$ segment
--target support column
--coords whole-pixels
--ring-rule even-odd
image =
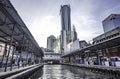
[[[74,63],[76,63],[76,57],[77,56],[73,55]]]
[[[23,41],[19,43],[21,44],[18,45],[20,45],[20,49],[19,53],[20,53],[19,61],[18,64],[19,62],[18,68],[20,68],[20,65],[23,66],[23,59],[22,58],[23,46],[25,38],[24,34],[23,32],[23,36],[21,41]]]
[[[105,50],[108,58],[109,66],[111,66],[110,53],[109,55],[110,51],[109,53],[109,48],[106,48]]]
[[[29,65],[28,64],[28,52],[27,50],[26,61],[26,65],[25,66]]]
[[[22,49],[20,55],[19,67],[20,68],[22,60],[21,56],[22,58]]]
[[[6,72],[8,64],[8,60],[11,48],[12,45],[14,32],[15,24],[14,24],[12,29],[12,33],[10,37],[10,42],[9,46],[8,53],[6,61],[5,70],[4,71]]]
[[[2,67],[3,65],[3,61],[5,56],[7,52],[7,43],[5,43],[4,51],[3,54],[1,62],[0,63]]]
[[[25,62],[26,60],[25,66],[27,66],[28,62],[28,58],[27,60],[28,56],[28,47],[29,43],[27,39],[26,41],[26,49],[25,47],[26,53],[26,57]]]
[[[12,66],[13,62],[13,59],[15,51],[15,47],[13,47],[12,55],[11,64],[10,71],[12,71],[12,68],[13,64]],[[15,62],[15,61],[14,60],[14,62]]]
[[[71,63],[71,60],[69,55],[68,59],[69,57],[69,63]]]
[[[36,64],[36,60],[37,60],[35,55],[33,53],[34,57],[34,64]]]
[[[101,55],[100,54],[102,53],[102,49],[101,49],[97,51],[98,55],[98,64],[101,65]]]

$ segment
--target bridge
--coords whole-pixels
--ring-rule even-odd
[[[43,56],[43,63],[44,61],[47,65],[47,63],[50,64],[57,64],[61,62],[61,57],[60,59],[61,55],[59,54],[47,54],[47,56],[46,54],[44,58]]]
[[[53,51],[49,51],[47,50],[42,52],[44,52],[43,61],[43,63],[48,64],[57,64],[61,62],[61,54],[57,53]]]
[[[38,44],[27,27],[24,23],[15,9],[9,0],[0,0],[0,50],[0,79],[35,79],[43,79],[41,78],[49,79],[58,78],[62,79],[66,79],[67,78],[72,79],[77,78],[75,79],[84,78],[89,78],[96,79],[101,78],[101,76],[107,79],[116,79],[120,78],[120,59],[116,56],[120,56],[120,32],[120,28],[116,28],[112,30],[93,39],[93,43],[77,50],[71,51],[69,53],[65,54],[59,54],[51,52],[52,53],[49,52],[45,53]],[[60,63],[57,65],[47,65],[44,63],[48,63],[52,61],[56,63],[56,61]],[[111,60],[115,58],[115,61]]]

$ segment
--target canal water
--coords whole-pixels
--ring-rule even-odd
[[[114,77],[107,75],[93,73],[89,71],[81,69],[77,67],[68,66],[64,65],[44,65],[43,69],[41,70],[36,74],[40,75],[35,77],[40,77],[38,78],[33,77],[36,79],[116,79]]]

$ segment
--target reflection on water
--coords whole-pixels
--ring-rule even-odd
[[[111,77],[107,75],[100,74],[96,74],[89,71],[86,71],[76,67],[74,67],[63,65],[44,65],[43,69],[38,72],[37,74],[39,74],[39,78],[38,79],[116,79],[113,77]],[[36,79],[38,78],[34,78]]]

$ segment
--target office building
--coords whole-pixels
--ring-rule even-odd
[[[118,27],[120,27],[120,14],[111,14],[111,15],[106,18],[106,19],[102,21],[104,32],[107,32]]]
[[[47,49],[51,50],[52,52],[54,48],[54,43],[56,39],[55,36],[51,35],[47,38]]]
[[[60,38],[57,38],[55,42],[54,43],[54,53],[60,53]]]

